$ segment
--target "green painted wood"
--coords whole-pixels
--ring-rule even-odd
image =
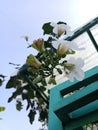
[[[91,123],[97,121],[98,121],[98,110],[96,111],[95,111],[92,113],[88,115],[84,116],[80,118],[78,118],[75,120],[70,121],[70,123],[66,124],[62,130],[72,130],[81,126],[85,126],[83,125]],[[58,128],[57,130],[59,130]]]
[[[97,108],[92,111],[89,111],[90,114],[85,113],[80,117],[82,118],[78,118],[74,117],[79,114],[79,110],[80,112],[87,109],[84,105],[88,105],[87,108],[88,107],[89,108],[94,106],[94,104],[89,106],[88,104],[96,101],[94,100],[98,99],[98,79],[98,66],[97,66],[86,72],[85,73],[85,78],[83,81],[79,82],[75,80],[75,82],[72,82],[68,81],[60,84],[50,90],[50,96],[49,113],[48,126],[48,130],[71,130],[78,127],[85,125],[86,123],[90,123],[90,122],[98,120],[98,113]],[[84,86],[86,87],[78,91],[72,95],[66,98],[66,102],[63,96],[78,89],[82,88]],[[70,116],[71,118],[73,114],[73,118],[75,118],[76,119],[71,120],[73,119],[70,120]],[[80,109],[80,107],[85,107],[82,109]],[[96,104],[98,105],[98,101]],[[59,114],[60,115],[60,116],[58,119]],[[63,113],[64,111],[65,113],[65,114]],[[56,113],[60,113],[58,114]],[[69,112],[69,116],[68,114]]]
[[[74,119],[75,118],[81,117],[88,114],[92,113],[94,111],[98,110],[98,100],[95,100],[95,101],[88,104],[70,113],[69,114],[70,117]]]
[[[49,113],[48,126],[48,130],[63,130],[63,128],[62,123],[59,119],[55,114],[53,110],[53,108],[55,104],[58,100],[61,100],[61,95],[60,95],[58,90],[56,94],[55,95],[55,91],[50,91],[50,98],[49,109]]]
[[[97,99],[98,99],[98,82],[95,82],[86,87],[74,93],[66,98],[64,98],[55,104],[54,109],[54,111],[58,117],[59,117],[62,122],[65,122],[66,120],[65,116],[62,115],[65,115],[79,108]]]

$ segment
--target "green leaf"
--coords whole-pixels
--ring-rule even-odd
[[[35,101],[32,101],[31,104],[31,108],[34,108],[35,104]]]
[[[50,24],[50,22],[46,23],[45,23],[42,28],[44,32],[44,34],[52,34],[53,32],[53,28]]]
[[[27,111],[31,106],[32,108],[33,104],[29,98],[25,99],[27,100],[27,104],[26,109]]]
[[[43,78],[41,82],[44,87],[45,85],[46,87],[47,83],[45,78]]]
[[[44,92],[46,89],[46,87],[42,86],[40,86],[40,90]]]
[[[0,112],[5,110],[5,107],[4,106],[0,106]]]
[[[26,110],[28,110],[30,106],[30,104],[27,99],[27,103]]]
[[[50,84],[54,84],[55,86],[56,83],[55,76],[51,76],[49,79],[48,83]]]
[[[24,100],[28,98],[27,96],[29,96],[27,94],[23,93],[22,94],[22,99]]]
[[[11,77],[9,81],[7,82],[6,87],[7,89],[11,88],[15,87],[14,88],[18,86],[18,87],[21,86],[21,82],[22,81],[18,80],[17,76],[13,76],[15,77]]]
[[[32,124],[35,118],[36,111],[35,111],[31,109],[28,115],[30,123]]]
[[[27,96],[29,97],[27,98],[33,99],[34,97],[34,90],[31,88],[26,89],[28,90]]]
[[[59,74],[62,74],[62,70],[60,68],[56,68]]]
[[[46,109],[41,109],[39,114],[40,114],[39,122],[40,121],[42,121],[40,122],[45,121],[46,117],[47,114],[48,116],[48,113]],[[47,116],[47,118],[48,118],[48,117]]]
[[[18,89],[14,92],[13,92],[11,97],[8,99],[8,104],[10,102],[17,97],[17,96],[22,94],[22,89],[24,88],[20,88]]]
[[[19,112],[21,110],[23,105],[22,104],[20,101],[17,101],[16,108]]]

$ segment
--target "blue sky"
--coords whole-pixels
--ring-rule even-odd
[[[81,26],[89,21],[94,18],[98,16],[98,9],[97,4],[98,6],[98,0],[35,0],[15,0],[17,1],[11,0],[0,0],[0,73],[4,73],[3,74],[8,76],[7,78],[15,71],[14,67],[8,64],[9,62],[18,63],[22,65],[25,61],[27,55],[33,52],[34,54],[34,50],[30,49],[27,49],[27,44],[23,38],[21,37],[27,34],[30,38],[31,42],[35,39],[41,37],[43,32],[42,31],[42,27],[43,23],[53,21],[55,22],[62,21],[66,22],[71,26],[72,30],[73,30]],[[15,102],[13,101],[12,103],[8,104],[7,102],[7,98],[11,95],[12,91],[10,90],[6,90],[4,89],[5,85],[5,83],[0,90],[0,105],[2,105],[6,106],[6,111],[0,113],[0,117],[3,117],[3,119],[0,123],[0,129],[3,130],[15,130],[19,129],[30,130],[38,130],[39,126],[39,124],[36,119],[33,125],[30,125],[28,120],[27,113],[26,111],[25,113],[25,108],[20,112],[16,111],[15,106]]]

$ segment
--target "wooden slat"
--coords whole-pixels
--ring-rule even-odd
[[[98,99],[98,89],[97,85],[98,87],[98,82],[96,82],[91,84],[85,88],[81,89],[82,90],[75,92],[77,93],[73,93],[70,97],[69,95],[68,97],[63,99],[55,104],[54,109],[54,111],[58,117],[59,117],[62,122],[66,121],[65,120],[64,115],[65,115],[79,108],[97,99]]]

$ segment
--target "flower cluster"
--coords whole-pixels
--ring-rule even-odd
[[[24,38],[29,45],[28,48],[30,47],[33,48],[32,54],[28,55],[26,59],[26,63],[21,67],[19,69],[15,74],[11,76],[6,86],[7,89],[12,88],[16,89],[15,90],[12,94],[12,95],[8,100],[8,102],[10,102],[16,98],[16,108],[19,112],[23,107],[22,101],[26,100],[27,101],[26,110],[30,110],[29,111],[28,115],[30,123],[32,124],[35,119],[35,115],[39,110],[39,121],[46,123],[48,119],[48,109],[49,105],[48,103],[49,97],[48,93],[46,96],[46,92],[48,92],[48,86],[52,86],[50,84],[54,85],[58,84],[57,80],[57,76],[63,75],[66,80],[66,76],[70,81],[74,81],[74,78],[81,81],[84,77],[84,73],[82,69],[82,68],[84,64],[83,60],[80,58],[74,58],[74,55],[76,51],[81,50],[81,48],[79,48],[75,42],[67,40],[67,37],[73,35],[73,34],[70,29],[70,28],[66,23],[62,22],[55,23],[53,22],[48,22],[50,23],[45,23],[42,28],[43,30],[43,37],[45,34],[45,38],[39,38],[35,40],[30,44],[29,43],[29,38],[28,36],[24,36]],[[35,48],[38,52],[36,55],[33,53]],[[1,82],[3,77],[1,74]],[[15,65],[16,64],[10,63],[11,64]]]
[[[84,77],[84,73],[82,69],[81,68],[83,67],[84,63],[82,59],[80,58],[76,59],[71,55],[75,54],[75,51],[80,50],[82,49],[80,48],[79,48],[75,42],[66,40],[66,37],[73,35],[72,31],[71,31],[69,26],[66,23],[62,22],[55,23],[53,22],[48,22],[50,23],[45,23],[42,28],[43,29],[43,33],[44,35],[48,35],[48,39],[44,41],[43,37],[33,41],[33,43],[28,47],[32,47],[38,51],[38,53],[36,56],[32,54],[29,55],[26,60],[26,64],[30,65],[28,71],[32,73],[32,81],[37,81],[32,83],[39,83],[39,82],[43,85],[47,85],[46,80],[47,77],[50,77],[48,83],[49,84],[56,84],[54,69],[56,69],[59,73],[60,74],[65,73],[65,76],[69,78],[70,81],[74,81],[74,77],[75,78],[81,81]],[[69,54],[70,55],[70,59],[66,58]],[[26,35],[25,37],[26,41],[29,41],[26,39],[28,39]]]

